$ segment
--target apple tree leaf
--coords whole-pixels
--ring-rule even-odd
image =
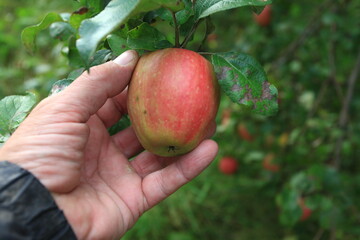
[[[61,79],[63,80],[56,81],[53,85],[50,91],[49,97],[50,96],[56,94],[62,91],[73,82],[73,79]]]
[[[76,42],[76,46],[80,54],[80,55],[87,65],[90,58],[95,52],[97,47],[101,40],[123,23],[133,14],[135,13],[137,9],[141,4],[141,0],[130,0],[126,1],[120,0],[113,0],[106,6],[104,10],[97,15],[92,18],[84,20],[79,27],[79,31],[80,37]]]
[[[298,192],[293,189],[289,188],[285,188],[280,194],[278,194],[276,199],[277,203],[281,209],[280,218],[281,223],[286,226],[292,226],[300,219],[302,212],[302,211],[298,203],[298,198],[299,200],[300,195]]]
[[[110,60],[112,56],[112,54],[110,50],[106,49],[102,49],[98,51],[90,58],[90,62],[89,66],[91,67],[99,65],[104,63]]]
[[[27,50],[31,52],[35,50],[35,42],[37,34],[41,31],[48,28],[52,23],[57,22],[62,22],[63,18],[57,13],[48,13],[44,18],[39,24],[27,27],[22,31],[21,38],[24,45]]]
[[[171,47],[172,45],[166,38],[164,34],[159,31],[155,28],[151,26],[147,23],[144,23],[139,26],[133,29],[128,32],[127,45],[129,48],[134,49],[139,49],[153,51],[153,50]]]
[[[0,100],[0,142],[5,142],[16,129],[25,118],[37,102],[37,96],[31,92],[26,95],[18,95],[8,96]]]
[[[165,6],[176,10],[183,8],[182,4],[177,5],[178,0],[126,0],[128,1],[120,0],[112,0],[99,14],[82,22],[79,28],[79,32],[80,38],[77,40],[76,45],[79,52],[87,67],[89,62],[90,57],[94,54],[99,43],[109,34],[131,17],[141,12],[147,12]]]
[[[235,8],[246,6],[264,6],[272,3],[272,1],[270,0],[196,0],[194,8],[195,14],[196,19],[200,19],[206,17],[210,15],[218,12]]]
[[[70,72],[67,78],[73,80],[74,80],[80,76],[85,70],[84,68],[80,68],[75,70],[74,70]]]
[[[119,132],[127,128],[131,125],[130,119],[128,115],[124,115],[118,122],[109,128],[108,127],[108,131],[111,136],[114,135]]]
[[[126,51],[130,49],[127,45],[127,39],[122,37],[117,34],[112,34],[108,36],[107,39],[109,45],[114,54],[115,55],[119,55]]]
[[[76,34],[76,30],[68,23],[64,22],[54,22],[56,23],[52,23],[49,28],[50,35],[54,38],[61,40],[66,40],[71,36]]]
[[[255,59],[248,55],[241,53],[230,52],[228,53],[220,53],[212,55],[212,61],[220,86],[227,96],[234,102],[248,106],[253,112],[267,116],[273,115],[278,111],[277,95],[277,91],[276,87],[268,82],[266,74],[262,67]]]
[[[171,10],[175,12],[177,12],[183,9],[184,7],[184,2],[183,4],[182,0],[149,0],[154,2],[158,5],[162,7],[164,7]]]
[[[90,13],[89,9],[84,7],[72,13],[70,17],[69,22],[74,29],[79,29],[80,25],[81,25],[82,21],[90,17],[91,15],[91,11]]]

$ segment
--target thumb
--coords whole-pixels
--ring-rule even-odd
[[[77,114],[71,114],[77,119],[71,119],[72,121],[81,122],[85,122],[105,104],[106,100],[119,94],[126,88],[130,80],[138,59],[137,51],[129,50],[120,55],[114,60],[101,65],[90,68],[90,72],[85,72],[68,87],[63,91],[57,95],[62,103],[61,106],[66,107],[60,112],[71,112]]]

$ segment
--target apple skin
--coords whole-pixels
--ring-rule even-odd
[[[271,21],[271,14],[272,10],[271,9],[271,5],[266,5],[262,12],[259,14],[254,14],[254,18],[255,20],[260,26],[265,27],[269,25]]]
[[[181,155],[191,151],[196,147],[206,138],[211,125],[215,120],[219,105],[219,100],[220,96],[218,83],[211,63],[197,53],[189,50],[176,48],[169,48],[150,53],[142,56],[139,61],[134,71],[129,87],[127,104],[129,116],[134,130],[140,142],[145,149],[157,155],[166,157]]]
[[[237,160],[232,157],[222,157],[219,162],[219,170],[223,173],[228,175],[232,175],[233,174],[237,171],[238,165]]]

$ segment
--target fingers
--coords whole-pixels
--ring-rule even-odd
[[[132,127],[129,127],[121,131],[113,136],[112,137],[113,142],[114,142],[116,147],[128,158],[129,158],[135,155],[143,150],[143,148],[135,134],[135,133]]]
[[[155,155],[147,151],[145,151],[136,157],[131,163],[133,167],[139,175],[142,178],[149,174],[153,172],[161,169],[177,160],[177,158],[161,157]],[[208,128],[206,133],[206,137],[207,139],[211,138],[214,134],[216,130],[216,122],[214,121],[212,122],[211,122]]]
[[[116,96],[107,100],[105,104],[101,107],[97,113],[98,117],[102,120],[106,128],[108,128],[112,126],[120,120],[123,115],[127,113],[126,99],[127,97],[127,90],[124,90],[123,92]]]
[[[205,140],[193,151],[183,156],[177,158],[175,162],[160,170],[147,175],[143,180],[142,186],[144,195],[149,208],[153,206],[167,197],[183,185],[198,175],[210,164],[217,154],[218,148],[217,144],[211,140]]]
[[[77,79],[67,88],[59,94],[63,106],[66,107],[68,112],[75,112],[74,116],[76,117],[75,121],[85,122],[102,107],[109,98],[112,98],[119,94],[125,89],[129,82],[138,59],[138,54],[134,51],[131,50],[124,53],[114,60],[98,66],[91,68],[89,73],[86,72]]]

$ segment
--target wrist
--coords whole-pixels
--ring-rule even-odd
[[[7,161],[0,161],[0,211],[4,211],[12,216],[10,224],[6,222],[7,226],[16,225],[20,227],[26,231],[32,239],[48,239],[52,238],[63,239],[76,239],[75,235],[67,221],[62,211],[59,209],[50,193],[30,172],[14,164]],[[10,233],[12,229],[5,229]]]

